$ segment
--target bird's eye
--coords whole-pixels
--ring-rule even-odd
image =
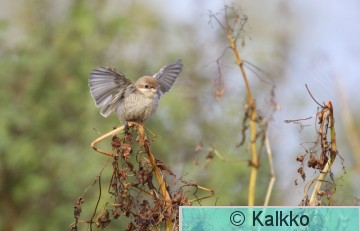
[[[149,88],[149,85],[145,84],[147,85],[144,85],[145,88]]]

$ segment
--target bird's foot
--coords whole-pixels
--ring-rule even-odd
[[[125,122],[125,124],[124,133],[127,134],[129,133],[130,126],[129,126],[128,122]]]

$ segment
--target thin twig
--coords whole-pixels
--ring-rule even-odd
[[[309,94],[316,104],[317,104],[321,107],[324,107],[324,105],[322,105],[314,98],[309,89],[306,83],[305,85],[307,90]]]
[[[99,190],[99,194],[97,202],[92,216],[90,220],[90,230],[92,230],[92,224],[94,223],[93,220],[96,214],[97,209],[100,201],[101,199],[101,175],[98,175]]]
[[[274,166],[273,163],[272,153],[270,145],[270,143],[267,136],[266,135],[265,142],[266,152],[267,152],[270,169],[270,179],[269,183],[268,188],[265,199],[264,206],[268,206],[269,204],[270,199],[274,184],[276,179]]]
[[[269,78],[271,82],[270,82],[262,77],[258,72],[259,72],[263,75],[268,76],[263,70],[254,64],[246,60],[243,60],[244,64],[246,64],[245,66],[253,73],[263,82],[266,84],[270,85],[274,87],[275,84],[274,84],[273,80]]]

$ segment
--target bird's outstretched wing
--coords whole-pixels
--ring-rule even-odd
[[[183,65],[181,61],[181,59],[176,60],[176,61],[165,66],[157,73],[153,76],[158,82],[160,86],[160,95],[161,95],[169,91],[178,76],[182,70]]]
[[[115,69],[112,68],[98,67],[90,73],[89,80],[90,93],[94,100],[97,107],[102,107],[100,114],[106,118],[115,108],[121,99],[132,93],[136,91],[136,89],[131,80],[127,79],[123,74],[117,73]]]

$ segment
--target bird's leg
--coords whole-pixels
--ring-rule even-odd
[[[125,121],[124,132],[126,134],[128,134],[130,126],[129,125],[127,121]]]

